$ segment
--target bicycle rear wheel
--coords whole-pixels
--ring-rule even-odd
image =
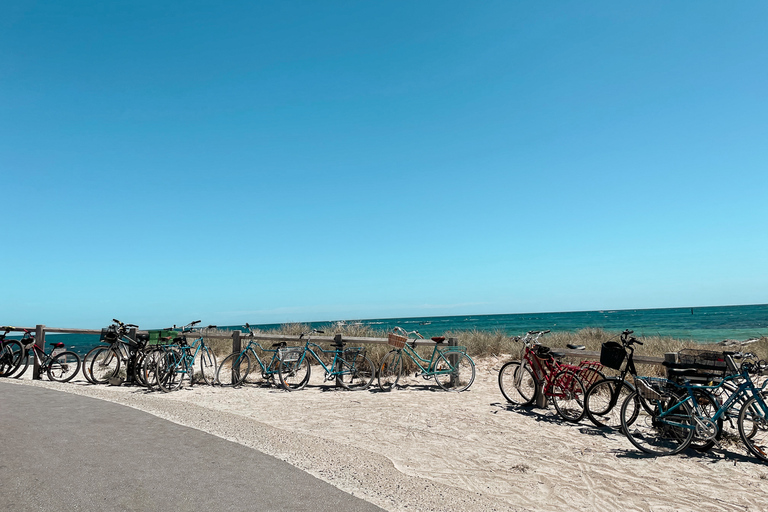
[[[165,392],[169,392],[177,390],[181,388],[186,372],[186,364],[183,353],[178,350],[170,350],[164,354],[163,358],[156,364],[156,371],[157,383],[161,390]]]
[[[50,362],[47,371],[47,375],[50,380],[60,382],[68,382],[74,378],[78,373],[80,369],[80,358],[76,353],[69,351],[65,351],[54,356]]]
[[[656,456],[671,455],[682,451],[689,446],[694,434],[693,420],[689,406],[686,402],[680,403],[673,412],[668,410],[678,402],[674,396],[669,395],[663,396],[657,400],[649,400],[639,396],[641,406],[634,408],[637,413],[636,419],[631,424],[627,420],[633,415],[629,408],[636,398],[637,392],[626,399],[622,407],[622,430],[632,444],[643,452]]]
[[[596,381],[588,390],[585,397],[585,412],[592,423],[598,427],[616,430],[620,429],[622,424],[621,417],[621,406],[628,397],[634,394],[634,389],[628,382],[616,377],[612,377]],[[627,410],[629,424],[633,423],[637,415],[636,409],[640,406],[636,394],[634,400]]]
[[[565,420],[571,422],[578,422],[583,418],[585,413],[584,401],[585,393],[584,386],[580,378],[572,370],[562,370],[554,376],[551,387],[551,394],[555,408],[559,415]]]
[[[351,390],[363,390],[368,388],[372,382],[376,374],[375,367],[372,361],[360,352],[351,353],[345,352],[343,359],[338,359],[336,371],[339,372],[336,380],[337,384],[346,389]]]
[[[217,370],[215,382],[219,385],[226,387],[237,386],[241,385],[249,373],[251,365],[249,356],[244,352],[233,352],[224,359],[218,367]]]
[[[86,353],[81,362],[82,370],[84,376],[87,381],[92,384],[95,384],[91,374],[91,366],[94,356],[101,350],[108,349],[110,345],[98,345]]]
[[[379,388],[383,391],[391,391],[397,384],[401,376],[403,367],[402,360],[402,352],[398,350],[392,350],[383,357],[378,370],[378,380]]]
[[[279,376],[280,382],[283,388],[289,391],[300,390],[306,385],[310,378],[311,368],[307,359],[303,353],[297,361],[281,361],[279,367]]]
[[[434,369],[435,373],[434,378],[437,384],[444,390],[448,391],[461,392],[466,390],[471,386],[474,381],[475,375],[475,366],[470,357],[463,353],[458,352],[441,353]]]
[[[508,402],[516,405],[527,406],[532,404],[535,400],[538,388],[538,384],[532,370],[529,365],[523,365],[518,361],[511,361],[503,365],[499,372],[498,379],[499,388],[502,394]]]

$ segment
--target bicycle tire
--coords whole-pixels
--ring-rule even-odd
[[[217,372],[217,363],[216,356],[210,348],[204,347],[197,356],[200,358],[200,370],[203,382],[208,385],[212,386],[215,384]]]
[[[286,391],[293,391],[303,389],[309,380],[311,372],[311,368],[306,357],[304,353],[297,361],[280,361],[279,368],[278,374],[281,385]]]
[[[557,412],[565,421],[572,422],[578,422],[585,416],[584,398],[586,394],[583,383],[576,373],[571,370],[562,370],[555,374],[552,381],[551,390],[552,401]]]
[[[15,340],[7,340],[3,342],[2,349],[0,349],[0,377],[10,377],[18,370],[23,360],[23,347],[21,343]]]
[[[165,392],[170,392],[175,391],[181,388],[186,374],[186,364],[183,353],[178,350],[170,350],[165,353],[163,358],[157,363],[156,367],[157,383],[161,390]]]
[[[225,387],[233,387],[241,385],[250,371],[250,359],[245,352],[233,352],[226,357],[218,367],[215,382],[219,385]]]
[[[501,392],[505,399],[510,403],[521,406],[529,406],[535,401],[539,386],[532,370],[529,365],[523,365],[518,361],[512,361],[504,364],[501,368],[498,375],[498,384]]]
[[[764,461],[768,461],[768,418],[754,396],[748,399],[739,412],[738,421],[738,430],[743,443],[751,454]]]
[[[378,385],[381,390],[389,392],[397,385],[402,374],[403,365],[402,362],[402,352],[399,350],[390,350],[382,359],[377,374]]]
[[[96,384],[93,380],[90,371],[93,358],[98,351],[109,348],[109,345],[98,345],[86,353],[81,362],[82,372],[84,377],[88,382],[92,384]]]
[[[660,412],[659,403],[664,411],[677,402],[672,395],[664,396],[658,401],[650,401],[643,398],[636,391],[635,394],[627,398],[622,406],[622,431],[631,443],[641,451],[656,456],[672,455],[680,452],[687,448],[693,437],[694,432],[693,428],[681,427],[665,423],[669,421],[683,425],[693,425],[690,406],[685,402],[680,405],[676,413],[669,414],[666,419],[657,418]],[[637,415],[635,419],[631,424],[626,422],[625,413],[629,404],[636,394],[639,398],[642,407],[636,407]]]
[[[627,398],[636,392],[632,385],[618,377],[610,377],[595,382],[587,391],[584,402],[586,415],[596,427],[617,430],[622,428],[621,415],[621,406]],[[628,411],[628,421],[630,425],[637,417],[637,409],[640,405],[636,394],[632,404],[633,409]]]
[[[436,382],[443,390],[457,392],[462,392],[467,390],[472,384],[475,378],[475,367],[474,363],[470,357],[464,353],[460,352],[450,352],[446,353],[442,353],[435,366],[435,372],[448,372],[446,373],[435,373],[434,378]],[[449,359],[455,357],[455,362]]]
[[[368,388],[376,375],[375,367],[372,361],[360,352],[354,354],[344,353],[344,358],[339,360],[337,368],[340,372],[337,376],[337,384],[348,390],[364,390]]]
[[[114,348],[108,347],[97,352],[92,358],[90,372],[92,380],[95,384],[107,384],[110,378],[118,376],[121,366],[121,360],[120,356]]]
[[[66,351],[58,354],[51,359],[47,368],[47,375],[50,380],[63,383],[69,382],[79,373],[81,364],[79,356],[75,353],[70,351]]]
[[[164,355],[165,351],[163,348],[158,347],[146,352],[141,362],[139,370],[142,374],[142,379],[148,389],[153,390],[157,385],[157,378],[156,369],[158,361],[161,360]]]

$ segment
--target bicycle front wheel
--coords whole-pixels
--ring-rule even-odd
[[[279,371],[278,371],[280,382],[283,388],[289,391],[300,390],[306,385],[310,378],[311,368],[306,357],[302,354],[298,360],[294,361],[281,361],[279,365]]]
[[[378,382],[379,388],[383,391],[391,391],[397,384],[402,373],[402,353],[398,350],[392,350],[383,357],[378,370]]]
[[[584,402],[585,392],[583,383],[579,377],[571,370],[562,370],[553,377],[551,389],[551,394],[556,411],[565,420],[571,422],[577,422],[581,420],[585,413]]]
[[[436,382],[443,390],[450,391],[461,392],[467,390],[473,383],[475,376],[475,366],[470,357],[463,353],[459,352],[450,352],[446,354],[442,354],[435,366],[435,372],[434,377]]]
[[[47,370],[47,375],[50,380],[58,382],[68,382],[76,376],[80,369],[80,358],[76,353],[69,351],[65,351],[53,357]]]
[[[363,390],[368,388],[372,382],[376,374],[374,365],[372,361],[360,352],[354,353],[345,353],[342,359],[338,360],[337,370],[339,373],[337,376],[337,384],[346,389],[351,390]]]
[[[759,403],[755,397],[751,397],[741,408],[738,419],[738,426],[739,434],[744,444],[753,455],[764,461],[768,461],[768,415]]]
[[[532,370],[526,363],[523,367],[519,361],[511,361],[503,365],[498,374],[498,382],[500,390],[502,394],[508,402],[516,405],[525,406],[531,405],[534,401],[537,393],[538,385]]]
[[[633,408],[637,413],[635,420],[630,424],[627,420],[633,415],[629,409],[639,394],[635,393],[628,397],[622,405],[622,430],[632,444],[643,452],[656,456],[671,455],[682,451],[689,446],[694,434],[693,420],[690,407],[685,401],[676,406],[677,400],[671,396],[663,396],[659,399],[652,401],[639,397],[642,406]],[[671,406],[676,408],[670,411]]]
[[[23,360],[23,347],[18,341],[12,340],[8,340],[2,343],[2,349],[0,349],[0,377],[9,377],[18,370]]]
[[[164,354],[163,358],[156,364],[156,373],[157,383],[161,390],[165,392],[169,392],[177,390],[181,388],[186,371],[186,365],[181,352],[176,350],[170,350]]]
[[[585,411],[590,421],[598,427],[616,430],[620,429],[622,425],[621,416],[621,406],[629,396],[634,394],[634,389],[630,384],[620,378],[612,377],[599,380],[592,385],[587,391],[584,402]],[[639,406],[639,400],[636,394],[632,403],[628,405],[627,414],[627,424],[632,424],[637,416],[636,410]]]
[[[233,352],[224,359],[218,367],[217,370],[215,382],[219,385],[226,387],[237,386],[241,385],[250,371],[250,360],[247,354],[243,352]]]
[[[211,349],[207,347],[204,347],[198,356],[200,359],[200,371],[204,382],[211,386],[215,384],[217,372],[217,360],[215,355]]]
[[[103,348],[96,353],[92,358],[90,372],[92,382],[96,384],[107,384],[110,378],[119,376],[121,361],[119,354],[114,349],[108,348]]]

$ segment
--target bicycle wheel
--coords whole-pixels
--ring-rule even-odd
[[[58,354],[52,358],[47,370],[47,375],[50,380],[60,382],[68,382],[74,378],[80,370],[80,357],[75,353],[70,351],[66,351]]]
[[[523,367],[519,361],[512,361],[503,365],[498,374],[498,382],[500,390],[502,394],[508,402],[516,405],[525,406],[531,405],[535,400],[538,388],[538,384],[531,368],[526,363]]]
[[[551,394],[556,411],[565,420],[571,422],[578,422],[584,417],[585,411],[584,403],[585,391],[583,383],[579,377],[571,370],[562,370],[554,376],[552,381]]]
[[[200,371],[204,382],[209,385],[214,385],[215,383],[217,372],[217,363],[216,356],[210,348],[204,347],[197,356],[200,358]]]
[[[723,421],[722,416],[717,418],[717,420],[711,420],[718,411],[720,407],[720,403],[708,390],[693,388],[692,390],[699,405],[702,415],[695,414],[695,409],[692,409],[695,427],[694,434],[690,447],[699,452],[705,452],[711,449],[715,445],[716,441],[722,439],[723,429]]]
[[[19,364],[16,370],[6,375],[6,377],[14,378],[19,379],[24,375],[30,365],[30,359],[34,359],[34,355],[29,356],[33,349],[29,348],[22,348],[21,354],[19,356]]]
[[[622,431],[634,446],[644,452],[657,456],[676,454],[685,449],[690,443],[694,435],[693,421],[690,408],[687,402],[680,403],[675,410],[666,413],[663,418],[659,416],[663,411],[667,411],[679,402],[671,395],[662,396],[659,400],[648,400],[640,397],[637,392],[628,397],[622,405]],[[633,407],[637,414],[633,423],[627,421],[634,413],[628,410],[637,395],[641,403],[641,407]]]
[[[357,351],[353,352],[352,351],[343,353],[344,359],[338,359],[337,368],[338,375],[336,380],[337,384],[346,389],[351,390],[363,390],[368,388],[372,382],[376,374],[375,367],[372,361],[362,353]]]
[[[621,429],[621,406],[628,397],[634,394],[634,388],[628,382],[616,377],[612,377],[596,381],[587,391],[584,402],[586,414],[591,422],[598,427],[616,430]],[[636,395],[627,411],[628,415],[627,421],[629,425],[634,422],[637,416],[637,409],[640,405]]]
[[[142,373],[142,380],[147,388],[151,390],[157,385],[157,377],[156,372],[157,364],[163,357],[165,353],[164,349],[160,348],[155,348],[146,353],[140,363],[139,372]]]
[[[741,408],[738,418],[738,426],[739,434],[744,444],[753,455],[764,461],[768,461],[768,415],[755,397],[751,397]]]
[[[279,376],[280,382],[283,388],[289,391],[299,390],[303,388],[309,380],[311,368],[306,358],[303,353],[297,361],[281,361],[279,367]]]
[[[107,345],[98,345],[86,353],[81,362],[82,369],[83,375],[88,382],[92,384],[96,384],[95,383],[92,378],[91,371],[91,366],[94,356],[101,350],[107,349],[110,347]]]
[[[177,350],[170,350],[164,354],[163,358],[156,364],[156,371],[157,383],[161,390],[165,392],[169,392],[177,390],[181,388],[186,372],[186,363],[182,353]]]
[[[118,376],[121,366],[121,360],[119,354],[113,349],[108,347],[102,349],[95,354],[92,359],[90,373],[92,381],[96,384],[107,384],[110,378]]]
[[[18,341],[12,340],[3,341],[2,349],[0,349],[0,377],[9,377],[15,373],[19,368],[23,361],[23,347]]]
[[[435,380],[442,389],[448,391],[462,392],[468,389],[474,381],[475,375],[475,365],[471,358],[465,354],[460,352],[442,353],[435,366]]]
[[[379,388],[383,391],[390,391],[396,386],[401,376],[403,367],[402,362],[402,352],[398,350],[392,350],[383,357],[378,370],[378,382]]]
[[[237,386],[241,385],[250,371],[250,360],[246,352],[233,352],[224,359],[218,367],[215,380],[216,384],[226,387]]]

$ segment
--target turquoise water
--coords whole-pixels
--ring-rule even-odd
[[[510,335],[520,334],[530,330],[575,331],[588,327],[596,327],[617,332],[632,328],[636,334],[648,336],[656,335],[667,336],[699,342],[717,342],[726,339],[744,340],[761,336],[768,336],[768,304],[758,305],[660,309],[616,310],[573,312],[460,316],[377,319],[358,320],[345,322],[366,324],[378,329],[390,329],[395,326],[400,326],[408,330],[417,330],[425,336],[436,336],[452,330],[469,330],[502,331]],[[56,341],[63,341],[82,355],[99,342],[97,335],[55,335]],[[311,327],[329,329],[336,322],[311,322]],[[264,329],[276,328],[281,324],[260,324],[253,327]],[[242,326],[230,326],[229,329],[242,329]]]

